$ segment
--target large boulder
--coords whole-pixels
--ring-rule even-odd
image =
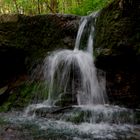
[[[135,106],[139,107],[140,93],[140,85],[139,87],[140,79],[140,3],[136,0],[133,2],[121,0],[115,0],[108,6],[101,11],[100,15],[97,20],[96,29],[95,45],[96,65],[97,67],[106,71],[107,83],[107,92],[111,101],[116,102],[122,104],[126,104],[130,106],[130,107]]]
[[[79,24],[80,17],[72,15],[50,14],[46,15],[27,16],[23,15],[0,15],[0,92],[1,90],[0,97],[0,106],[1,104],[0,111],[6,111],[13,107],[23,107],[28,104],[29,101],[34,98],[35,94],[39,96],[37,100],[40,100],[42,94],[47,94],[44,87],[40,86],[40,82],[38,86],[38,79],[34,79],[37,81],[32,82],[33,69],[36,69],[39,65],[49,53],[51,51],[58,49],[62,49],[67,48],[72,49],[74,48],[75,40]],[[3,90],[6,86],[7,90]],[[35,103],[35,98],[34,101]]]
[[[31,69],[32,69],[40,62],[41,62],[44,57],[51,51],[58,49],[66,48],[73,49],[77,32],[80,17],[72,15],[64,15],[56,14],[58,15],[49,14],[47,15],[26,16],[24,15],[1,15],[0,18],[0,73],[0,81],[1,81],[5,82],[6,80],[11,79],[16,76],[22,73],[29,73]],[[3,82],[1,82],[0,87],[2,83]]]

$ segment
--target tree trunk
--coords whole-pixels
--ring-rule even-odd
[[[38,14],[42,13],[40,11],[40,4],[39,0],[38,1]]]
[[[51,10],[52,8],[54,12],[57,13],[58,11],[58,4],[57,0],[51,0],[50,3]]]

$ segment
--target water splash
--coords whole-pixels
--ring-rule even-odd
[[[59,140],[63,140],[67,139],[69,140],[73,139],[77,140],[89,140],[93,139],[102,140],[133,140],[131,139],[139,140],[140,134],[140,127],[137,123],[137,122],[133,124],[133,120],[134,118],[139,120],[138,116],[136,114],[139,112],[133,112],[134,110],[118,107],[120,106],[107,106],[103,105],[91,106],[75,106],[74,105],[72,109],[62,110],[62,112],[53,113],[56,112],[51,110],[56,110],[60,108],[58,107],[51,107],[51,108],[44,106],[38,104],[38,106],[32,106],[32,109],[35,107],[34,113],[31,109],[31,114],[35,114],[35,117],[20,116],[20,114],[15,113],[11,112],[11,114],[4,114],[0,115],[3,116],[5,121],[9,122],[9,126],[6,124],[3,132],[0,133],[2,135],[4,131],[6,136],[11,133],[9,133],[5,132],[5,128],[6,127],[11,128],[11,126],[16,130],[20,128],[22,134],[25,132],[24,135],[25,139],[31,139],[35,138],[35,134],[36,134],[36,137],[41,139],[43,138],[52,140],[56,139],[57,136]],[[34,132],[34,131],[40,133],[32,133]],[[31,138],[27,137],[29,136],[33,137]],[[14,133],[16,137],[17,136],[16,134]],[[12,140],[14,139],[12,136]]]
[[[135,111],[130,109],[124,108],[118,106],[104,105],[107,101],[107,97],[105,91],[105,77],[103,72],[99,71],[97,77],[97,70],[94,65],[93,50],[94,26],[95,18],[91,14],[89,17],[85,17],[81,20],[81,24],[79,29],[74,50],[63,50],[55,51],[45,59],[44,64],[44,77],[47,83],[45,84],[49,85],[49,95],[48,100],[42,103],[34,104],[29,105],[26,109],[23,115],[11,114],[12,116],[5,114],[5,118],[11,123],[8,124],[15,126],[20,126],[21,130],[26,128],[28,133],[24,134],[25,139],[43,138],[53,140],[57,138],[60,140],[70,139],[77,140],[89,140],[93,139],[100,140],[128,140],[132,139],[139,140],[140,135],[139,116],[140,112]],[[70,98],[72,105],[76,103],[79,105],[70,106],[62,108],[58,106],[54,106],[59,99],[64,99],[64,95]],[[80,50],[80,47],[83,47],[83,39],[85,44],[84,51]],[[4,131],[6,134],[6,138],[9,133],[12,129],[6,132],[4,127]],[[35,135],[34,131],[39,133]],[[65,103],[69,101],[65,99]],[[12,136],[14,140],[15,138]],[[4,114],[0,115],[3,116]]]
[[[107,101],[107,97],[105,91],[105,82],[104,77],[99,76],[98,78],[97,75],[97,71],[94,64],[93,53],[93,48],[94,28],[96,13],[93,18],[93,16],[83,17],[81,20],[81,24],[80,24],[77,36],[74,50],[63,50],[55,51],[49,56],[45,59],[44,64],[44,76],[47,82],[49,81],[48,86],[49,84],[49,95],[48,99],[45,103],[49,104],[50,105],[54,105],[57,101],[62,99],[62,95],[66,95],[71,96],[70,103],[70,104],[74,104],[77,102],[77,104],[81,105],[98,104],[105,104]],[[84,44],[86,49],[84,51],[80,50],[82,39],[87,43],[85,44]],[[74,99],[77,98],[77,101]]]

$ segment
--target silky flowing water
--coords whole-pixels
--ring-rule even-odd
[[[36,104],[32,104],[27,107],[24,112],[12,112],[8,114],[9,115],[2,113],[5,123],[9,124],[6,133],[2,130],[0,130],[0,135],[2,135],[5,140],[46,140],[140,140],[140,126],[139,124],[140,120],[139,118],[140,114],[139,110],[129,109],[113,105],[109,105],[108,99],[106,94],[105,85],[106,87],[105,78],[105,73],[101,71],[97,70],[94,64],[93,50],[94,42],[94,27],[96,20],[97,13],[87,17],[83,17],[80,24],[79,29],[77,36],[74,50],[61,50],[55,51],[45,58],[43,68],[44,77],[46,84],[49,88],[48,94],[48,99],[46,99],[42,102]],[[64,95],[69,95],[71,99],[67,100],[71,103],[66,106],[61,107],[61,101],[63,101]],[[58,104],[59,101],[60,107]]]
[[[49,89],[49,95],[48,99],[43,103],[52,106],[59,100],[61,100],[61,96],[67,94],[73,95],[72,96],[72,100],[76,99],[75,103],[79,105],[88,105],[103,104],[107,103],[107,98],[105,90],[105,77],[99,75],[99,78],[97,75],[97,71],[94,65],[93,50],[93,49],[94,27],[96,14],[95,14],[81,19],[81,24],[80,24],[77,36],[74,50],[60,50],[52,52],[50,56],[47,56],[44,62],[44,66],[43,69],[44,73],[44,77],[48,85]],[[84,50],[80,50],[82,39],[85,40],[84,46]],[[85,35],[86,37],[83,36]]]

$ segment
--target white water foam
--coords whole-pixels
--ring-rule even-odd
[[[49,95],[48,99],[46,103],[50,105],[54,105],[56,100],[59,98],[59,93],[67,94],[69,91],[73,97],[77,96],[77,104],[82,105],[86,105],[91,104],[89,105],[98,104],[104,104],[107,102],[107,98],[105,90],[105,78],[102,76],[97,77],[97,72],[96,68],[94,64],[93,53],[93,44],[94,32],[93,19],[95,20],[95,16],[94,19],[92,15],[88,17],[84,17],[81,21],[81,25],[79,27],[74,50],[61,50],[52,52],[52,54],[45,59],[44,64],[44,78],[46,79],[47,83],[49,86]],[[90,32],[87,39],[87,44],[84,51],[83,50],[79,50],[82,36],[85,29],[91,30],[90,31]]]

